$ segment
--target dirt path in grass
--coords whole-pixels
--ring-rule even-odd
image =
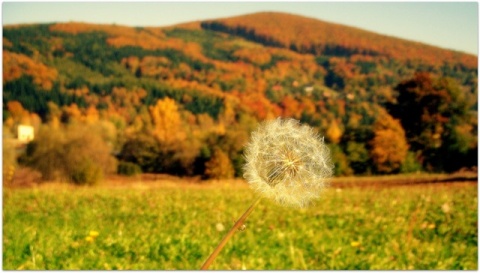
[[[105,188],[147,189],[162,188],[185,188],[194,189],[229,188],[233,189],[238,188],[248,188],[247,182],[243,179],[211,180],[202,180],[198,177],[180,177],[163,174],[144,174],[134,177],[127,177],[115,175],[107,178],[98,185],[92,187]],[[385,187],[406,186],[435,185],[469,185],[478,184],[478,175],[474,172],[464,172],[453,174],[424,174],[362,177],[336,177],[331,180],[331,187],[336,188],[367,187]],[[53,182],[33,183],[27,185],[13,181],[10,185],[4,185],[5,188],[40,188],[44,189],[89,187],[91,186],[79,186],[66,183]]]
[[[459,183],[468,184],[478,184],[478,177],[477,173],[469,172],[452,174],[449,175],[445,174],[417,175],[419,176],[411,175],[386,176],[374,177],[356,177],[338,178],[333,180],[332,186],[341,188],[352,187],[364,187],[368,186],[381,187],[404,186],[414,186],[432,184],[438,185],[443,184],[441,185],[461,184]]]

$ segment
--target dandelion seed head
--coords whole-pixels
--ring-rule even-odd
[[[245,153],[246,163],[244,167],[244,177],[252,188],[264,196],[273,200],[282,205],[297,207],[305,207],[320,196],[322,191],[328,184],[328,180],[333,174],[333,166],[329,150],[324,141],[311,127],[304,125],[293,119],[279,119],[264,122],[257,130],[252,133],[250,142],[246,146]]]

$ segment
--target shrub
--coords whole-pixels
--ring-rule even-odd
[[[368,173],[370,166],[369,158],[369,154],[365,144],[352,141],[349,141],[346,146],[346,155],[350,166],[354,173],[359,174]]]
[[[420,162],[416,159],[415,153],[409,151],[401,167],[401,173],[408,173],[421,172],[422,170],[422,166]]]
[[[21,162],[40,172],[44,180],[67,180],[79,184],[94,184],[99,182],[106,173],[113,173],[116,169],[116,159],[111,155],[108,147],[101,137],[93,133],[88,127],[72,126],[65,128],[52,129],[49,125],[41,128],[36,139],[28,144],[26,152],[21,158]]]
[[[126,140],[120,152],[119,156],[119,160],[126,162],[130,162],[136,165],[140,166],[143,172],[153,172],[157,171],[157,159],[160,152],[160,148],[158,143],[154,137],[150,135],[140,133]]]
[[[226,153],[216,147],[210,160],[205,163],[205,175],[207,178],[218,179],[232,178],[234,175],[234,170],[231,162]]]
[[[142,173],[141,167],[138,165],[134,163],[122,161],[120,161],[118,165],[117,172],[119,174],[127,176],[132,176],[137,175]]]
[[[19,159],[19,163],[26,165],[40,172],[42,175],[43,180],[54,180],[63,179],[65,174],[64,167],[65,157],[62,148],[64,144],[64,140],[60,131],[49,128],[41,128],[34,141],[31,142],[27,145],[25,153]]]
[[[70,173],[71,180],[76,184],[85,185],[92,185],[96,184],[103,179],[103,173],[100,166],[96,164],[89,159],[85,159],[80,162],[80,164],[74,166]]]
[[[17,163],[15,147],[14,142],[12,137],[5,133],[8,132],[4,126],[3,131],[3,142],[2,159],[3,179],[3,183],[7,183],[12,181],[15,170],[17,166]]]
[[[334,175],[337,176],[345,176],[352,175],[353,171],[349,165],[349,162],[347,157],[342,150],[341,147],[335,144],[331,144],[327,146],[329,147],[332,154],[332,160],[335,166],[334,171]]]

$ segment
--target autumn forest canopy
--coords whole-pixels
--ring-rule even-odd
[[[251,132],[261,120],[279,117],[292,117],[312,126],[324,135],[333,155],[336,175],[392,174],[422,171],[431,172],[452,172],[477,165],[477,56],[377,34],[354,28],[289,14],[275,13],[257,13],[237,17],[184,24],[165,28],[68,23],[9,26],[3,27],[3,99],[4,165],[27,166],[41,173],[43,179],[66,179],[79,183],[91,183],[110,173],[133,174],[144,172],[161,173],[208,178],[225,178],[243,175],[243,148]],[[5,141],[15,137],[19,124],[30,125],[35,128],[35,139],[20,151]]]

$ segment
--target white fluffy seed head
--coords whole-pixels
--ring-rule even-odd
[[[276,119],[262,123],[252,134],[250,142],[246,146],[245,153],[246,163],[244,167],[244,177],[252,188],[264,196],[273,200],[282,205],[296,207],[305,207],[320,196],[322,191],[328,184],[328,179],[332,176],[334,166],[331,160],[330,152],[323,139],[309,126],[300,124],[296,119]]]

